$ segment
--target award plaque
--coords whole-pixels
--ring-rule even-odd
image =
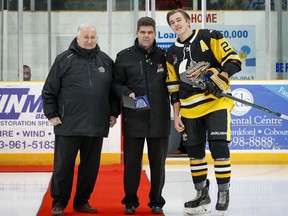
[[[134,99],[134,101],[136,109],[149,109],[150,107],[148,100],[147,95],[143,95],[145,96],[139,96]]]
[[[123,107],[125,107],[138,110],[145,110],[150,109],[150,107],[147,95],[141,96],[137,96],[134,100],[131,98],[127,96],[122,95],[122,99]]]

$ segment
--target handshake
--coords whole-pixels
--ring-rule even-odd
[[[230,88],[229,84],[229,80],[220,74],[219,70],[215,68],[209,68],[210,64],[206,62],[199,62],[193,67],[185,71],[186,75],[187,78],[192,81],[192,86],[195,82],[199,83],[203,82],[206,88],[206,92],[205,95],[213,94],[216,98],[219,98],[224,90],[228,90]]]

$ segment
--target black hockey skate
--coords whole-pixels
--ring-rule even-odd
[[[211,212],[211,205],[210,207],[211,200],[209,194],[209,185],[210,183],[208,179],[206,181],[206,186],[202,189],[197,191],[197,193],[196,197],[192,200],[185,203],[184,206],[185,213],[188,215],[205,215]]]
[[[218,214],[218,216],[225,216],[229,205],[229,190],[226,190],[222,191],[218,191],[218,197],[216,205],[216,209]]]

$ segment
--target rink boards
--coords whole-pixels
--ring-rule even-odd
[[[41,93],[43,82],[31,82],[0,82],[0,165],[50,164],[53,164],[54,135],[53,128],[43,114],[43,107],[41,97]],[[231,141],[230,145],[231,153],[231,162],[237,164],[288,164],[288,121],[277,116],[236,101],[235,106],[232,112],[231,119]],[[288,115],[288,86],[287,81],[232,81],[232,95],[241,99],[279,113]],[[104,139],[103,151],[101,161],[102,164],[115,164],[122,163],[122,152],[121,141],[120,118],[118,118],[118,123],[110,131],[109,137]],[[187,159],[168,158],[167,164],[178,164],[186,163]],[[209,153],[207,149],[208,160],[212,160]],[[147,157],[145,153],[144,159],[144,163],[147,163]]]

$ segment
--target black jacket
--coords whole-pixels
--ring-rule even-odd
[[[167,74],[166,63],[166,55],[165,51],[156,46],[154,41],[154,50],[150,53],[138,45],[138,41],[136,38],[134,46],[128,48],[118,53],[115,63],[115,78],[113,81],[113,86],[114,86],[119,98],[121,98],[121,95],[129,96],[130,93],[134,92],[136,96],[140,96],[147,95],[151,110],[138,110],[122,107],[122,124],[124,136],[137,137],[162,137],[170,135],[170,108],[168,92],[165,82]]]
[[[78,46],[75,38],[70,45],[69,49],[57,56],[51,68],[43,88],[42,93],[43,107],[45,116],[49,119],[56,117],[60,117],[62,124],[53,128],[56,135],[93,136],[107,137],[109,130],[110,115],[118,116],[121,109],[116,107],[119,101],[116,97],[112,95],[111,87],[114,67],[114,62],[108,55],[101,51],[98,45],[92,50],[87,50],[83,49]]]

